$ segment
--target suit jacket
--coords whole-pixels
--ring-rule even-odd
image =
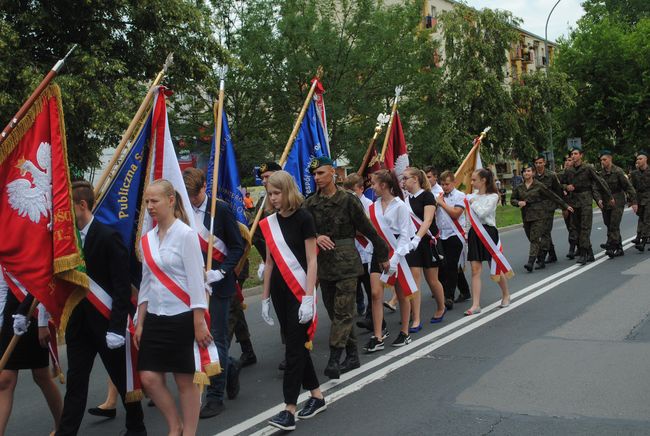
[[[119,233],[108,226],[94,219],[90,226],[85,239],[83,250],[88,275],[103,289],[112,297],[112,310],[108,323],[104,317],[87,299],[83,299],[75,309],[71,317],[69,326],[74,324],[74,319],[79,316],[85,316],[92,326],[97,326],[97,335],[104,335],[108,331],[124,336],[127,325],[127,315],[132,311],[130,278],[129,271],[129,255]]]
[[[219,297],[230,297],[236,293],[235,283],[236,279],[234,270],[244,253],[245,245],[239,229],[239,226],[234,215],[226,203],[219,200],[217,203],[213,234],[225,243],[228,253],[223,262],[219,263],[213,260],[212,269],[214,270],[223,269],[226,273],[225,278],[219,282],[212,284],[213,295]],[[210,216],[207,212],[204,216],[203,225],[210,230]],[[205,262],[207,262],[207,253],[203,253]]]

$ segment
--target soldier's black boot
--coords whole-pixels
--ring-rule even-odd
[[[604,244],[600,244],[600,248],[602,249],[609,250],[610,248],[608,244],[606,243],[602,243]]]
[[[528,272],[532,272],[533,271],[535,259],[536,259],[535,256],[530,256],[528,260],[528,263],[524,265],[524,267]]]
[[[329,377],[331,379],[339,379],[341,374],[340,363],[340,359],[342,354],[343,348],[330,347],[330,356],[326,367],[324,371],[325,376]]]
[[[619,243],[615,249],[613,253],[613,257],[625,256],[624,255],[624,251],[622,247],[622,244]]]
[[[578,264],[585,265],[587,262],[587,250],[585,249],[579,249],[579,253],[577,261]]]
[[[548,257],[546,259],[546,263],[553,263],[557,262],[558,259],[556,254],[554,245],[551,245],[548,253]]]
[[[348,372],[361,366],[357,346],[355,345],[346,345],[346,356],[344,360],[340,365],[340,373],[343,374]]]
[[[570,243],[569,250],[568,254],[565,256],[569,259],[574,259],[576,255],[575,253],[576,249],[576,244],[574,243]]]
[[[250,340],[244,340],[240,342],[242,353],[239,360],[240,360],[241,366],[243,368],[257,363],[257,359]]]
[[[593,248],[590,247],[587,251],[587,256],[586,254],[587,262],[591,262],[595,261],[595,257],[593,252]]]
[[[641,252],[645,251],[645,243],[646,243],[645,239],[639,236],[637,236],[635,243],[635,248]]]
[[[544,269],[546,265],[545,259],[546,257],[545,253],[541,253],[543,254],[538,258],[536,266],[536,269]]]

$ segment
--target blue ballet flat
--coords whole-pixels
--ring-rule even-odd
[[[441,323],[443,320],[447,312],[447,309],[445,308],[443,313],[442,316],[438,317],[432,317],[430,321],[431,324]]]
[[[415,333],[419,332],[422,328],[422,325],[420,325],[416,327],[409,327],[409,333]]]

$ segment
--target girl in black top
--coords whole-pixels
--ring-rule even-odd
[[[284,430],[295,430],[296,405],[301,386],[311,391],[311,397],[298,413],[298,417],[302,419],[310,418],[327,408],[322,394],[310,354],[306,346],[309,341],[308,333],[314,309],[314,291],[317,274],[317,252],[315,223],[310,213],[300,207],[303,200],[291,175],[284,171],[277,171],[269,178],[266,186],[267,192],[267,207],[276,213],[265,219],[269,222],[276,219],[281,235],[273,233],[273,241],[283,238],[286,244],[306,274],[306,287],[301,302],[291,289],[277,264],[286,260],[274,258],[281,254],[276,250],[272,250],[266,233],[271,226],[262,225],[267,246],[264,276],[262,316],[269,325],[274,325],[269,313],[271,299],[285,337],[285,350],[286,368],[284,372],[283,387],[286,408],[268,421],[271,425]]]
[[[435,221],[436,200],[430,190],[430,185],[423,170],[413,167],[409,167],[404,171],[403,178],[404,186],[409,194],[406,200],[412,212],[421,222],[420,226],[411,242],[412,250],[406,258],[416,282],[420,282],[423,269],[426,281],[437,304],[437,309],[429,322],[436,323],[441,322],[445,314],[444,299],[444,293],[442,285],[438,278],[438,269],[440,265],[440,258],[434,241],[429,234],[436,236],[438,231]],[[412,324],[409,331],[413,333],[421,329],[420,313],[421,299],[420,293],[416,293],[412,301]]]

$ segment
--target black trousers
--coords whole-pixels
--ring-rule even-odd
[[[371,290],[369,268],[369,264],[363,264],[364,271],[363,275],[359,276],[357,283],[357,305],[364,302],[364,297],[363,299],[364,291],[367,298],[367,307],[370,307],[371,303]],[[365,312],[368,314],[372,311],[368,310]]]
[[[297,299],[283,280],[271,280],[271,295],[274,308],[280,325],[285,337],[285,351],[286,367],[283,378],[284,403],[296,405],[301,386],[308,391],[319,387],[319,383],[309,350],[305,348],[305,344],[308,340],[307,330],[311,323],[300,324],[298,318],[298,311],[300,304]]]
[[[96,355],[99,355],[113,383],[117,388],[123,402],[126,412],[126,429],[142,432],[145,428],[143,420],[143,411],[140,402],[125,403],[126,383],[126,359],[124,346],[111,351],[107,346],[105,337],[109,322],[97,312],[97,319],[89,319],[86,313],[78,306],[73,312],[66,330],[66,338],[68,362],[67,385],[61,422],[56,435],[77,435],[82,421],[86,407],[90,375]],[[89,303],[83,300],[80,305]]]
[[[454,299],[455,291],[457,287],[462,295],[470,295],[470,290],[469,285],[461,268],[458,267],[458,262],[463,250],[463,242],[456,236],[452,236],[445,240],[441,239],[445,258],[442,277],[442,281],[445,297],[445,299]]]

